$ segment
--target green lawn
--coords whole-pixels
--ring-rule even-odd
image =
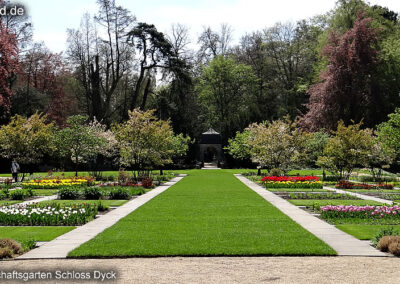
[[[49,241],[76,228],[72,226],[45,226],[41,227],[33,226],[8,226],[6,227],[0,227],[0,239],[5,238],[10,238],[20,242],[31,240],[40,241]]]
[[[54,200],[50,201],[45,201],[38,203],[42,205],[59,204],[62,206],[71,206],[75,204],[80,204],[84,203],[91,204],[95,204],[99,202],[99,200]],[[106,206],[120,206],[124,204],[130,200],[101,200],[102,204]]]
[[[35,196],[45,196],[56,195],[58,192],[58,190],[50,189],[34,189],[36,190],[32,190]]]
[[[384,228],[393,227],[399,232],[400,232],[400,225],[376,225],[354,224],[342,224],[340,225],[336,225],[336,227],[345,232],[361,240],[372,240],[377,233],[382,229]]]
[[[22,200],[0,200],[0,206],[10,205],[18,203],[23,202]]]
[[[297,206],[304,206],[311,207],[316,204],[320,206],[331,205],[355,205],[359,206],[372,205],[381,205],[383,204],[375,201],[365,200],[345,200],[329,199],[323,200],[297,199],[293,199],[291,200],[287,200],[291,203]]]
[[[336,255],[334,250],[296,223],[243,184],[228,171],[220,170],[216,171],[192,170],[183,180],[121,220],[116,224],[70,253],[68,257],[162,256],[179,256],[266,255]]]

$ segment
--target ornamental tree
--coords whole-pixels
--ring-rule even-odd
[[[388,115],[389,119],[388,121],[384,122],[376,127],[378,128],[377,132],[378,140],[383,143],[383,145],[386,149],[391,150],[398,156],[400,155],[400,108],[397,108],[394,113]]]
[[[251,124],[247,129],[250,133],[250,137],[248,143],[250,147],[250,154],[254,162],[270,170],[275,168],[281,170],[285,173],[297,163],[304,148],[305,140],[301,130],[297,128],[297,124],[287,119],[286,121],[282,120],[277,120],[270,123]]]
[[[25,165],[35,165],[41,163],[45,155],[53,153],[55,149],[53,137],[54,133],[54,125],[51,123],[46,123],[47,117],[46,115],[41,115],[37,113],[28,118],[17,115],[12,117],[8,125],[3,125],[0,129],[0,156],[9,159],[16,159],[18,163]]]
[[[375,141],[372,130],[370,129],[361,129],[362,123],[354,124],[347,126],[346,127],[343,121],[339,121],[336,131],[331,132],[335,135],[329,139],[324,149],[322,156],[318,157],[317,165],[329,171],[338,177],[338,179],[348,179],[356,166],[367,165],[368,163],[368,158]]]
[[[365,166],[369,168],[375,181],[380,182],[382,177],[384,168],[389,168],[392,163],[395,156],[395,152],[390,148],[385,147],[384,144],[375,137],[374,138],[374,142],[368,155]]]
[[[250,153],[251,148],[249,144],[248,144],[251,134],[251,132],[247,129],[246,129],[242,132],[237,132],[235,137],[228,140],[228,146],[224,149],[228,150],[229,154],[236,159],[243,160],[250,159],[251,157],[251,151]]]
[[[15,34],[11,33],[5,26],[0,19],[0,117],[5,117],[8,112],[9,112],[11,104],[11,96],[12,94],[11,85],[17,71],[18,67],[18,45],[17,40]]]
[[[100,133],[98,126],[92,127],[87,124],[88,118],[87,116],[79,115],[68,117],[67,122],[68,127],[59,130],[56,136],[56,140],[60,156],[69,158],[75,166],[75,176],[78,176],[78,164],[86,164],[107,148],[107,139],[98,133]]]
[[[124,123],[118,125],[114,125],[113,130],[119,143],[120,149],[121,164],[129,167],[141,174],[155,167],[160,167],[172,163],[172,157],[175,155],[182,155],[186,153],[187,149],[187,144],[190,139],[181,135],[175,136],[169,121],[158,120],[154,115],[154,110],[144,111],[136,109],[129,113],[129,120]]]
[[[365,14],[360,12],[358,15],[353,27],[341,36],[331,32],[329,43],[323,48],[323,54],[329,61],[325,71],[320,74],[320,81],[311,86],[308,91],[310,97],[308,107],[308,111],[302,119],[301,124],[305,127],[313,131],[323,128],[330,130],[334,128],[338,120],[341,119],[350,124],[351,120],[360,121],[366,116],[368,106],[375,104],[377,99],[372,96],[372,84],[378,61],[377,58],[377,50],[373,47],[377,44],[378,36],[378,31],[371,26],[372,18],[365,18]]]

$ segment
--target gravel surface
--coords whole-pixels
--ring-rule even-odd
[[[400,259],[392,257],[171,257],[169,258],[136,258],[114,259],[91,259],[79,260],[75,259],[45,260],[24,260],[4,261],[0,262],[0,272],[9,270],[29,271],[42,271],[46,270],[55,271],[59,269],[63,271],[87,271],[91,269],[96,269],[106,271],[117,270],[117,283],[266,283],[271,282],[280,283],[397,283],[400,279]],[[68,283],[90,283],[87,281],[68,281]],[[40,281],[40,283],[57,283],[54,281]],[[18,283],[31,283],[21,281]],[[0,283],[5,282],[0,279]]]

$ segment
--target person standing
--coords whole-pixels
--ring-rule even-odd
[[[15,182],[18,182],[18,173],[20,169],[20,167],[18,163],[17,163],[15,159],[13,159],[11,166],[11,172]]]

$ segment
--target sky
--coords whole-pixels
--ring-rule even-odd
[[[189,27],[192,44],[196,42],[198,37],[202,31],[204,26],[209,26],[213,29],[218,29],[222,23],[228,23],[233,29],[233,43],[237,43],[244,34],[270,27],[277,22],[290,22],[308,18],[319,14],[323,14],[334,8],[336,0],[200,0],[116,0],[117,4],[131,11],[136,17],[138,21],[154,24],[160,32],[168,32],[173,24],[180,23]],[[34,26],[34,41],[44,41],[47,47],[54,52],[60,52],[66,49],[66,29],[71,28],[78,29],[83,13],[88,12],[93,15],[98,11],[96,0],[18,0],[26,7]],[[400,0],[370,0],[370,4],[377,4],[387,7],[396,12],[400,12]]]

